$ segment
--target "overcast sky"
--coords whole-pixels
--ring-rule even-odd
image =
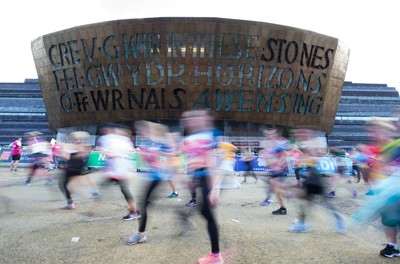
[[[400,33],[397,28],[400,23],[400,15],[395,1],[388,0],[376,1],[369,0],[359,1],[340,0],[332,1],[310,0],[286,0],[282,1],[270,0],[247,0],[206,0],[198,1],[176,0],[154,0],[150,1],[136,0],[70,0],[66,1],[46,0],[22,0],[18,1],[3,1],[2,6],[2,14],[0,18],[1,45],[0,54],[0,82],[23,82],[25,78],[37,78],[36,72],[30,46],[32,40],[42,35],[77,26],[105,21],[135,18],[164,17],[214,17],[249,20],[278,24],[310,30],[322,34],[337,38],[350,48],[350,59],[345,81],[351,81],[355,83],[371,83],[386,84],[391,87],[395,87],[400,91],[400,55]]]

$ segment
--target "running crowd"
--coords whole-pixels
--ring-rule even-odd
[[[219,228],[213,211],[219,203],[219,192],[227,179],[233,180],[236,187],[240,186],[235,177],[234,168],[237,161],[234,157],[240,151],[248,172],[254,177],[256,182],[260,178],[251,171],[251,159],[255,157],[246,149],[240,149],[229,142],[224,141],[223,135],[214,125],[214,114],[207,110],[194,110],[182,113],[181,122],[182,134],[170,132],[168,126],[148,121],[136,121],[134,131],[146,144],[138,148],[134,146],[131,129],[119,124],[105,124],[100,129],[94,150],[98,151],[107,157],[102,171],[106,177],[101,186],[113,184],[118,185],[125,199],[129,212],[121,218],[126,221],[138,219],[139,223],[137,230],[124,241],[128,245],[134,245],[146,242],[148,210],[152,195],[163,182],[168,182],[172,192],[166,197],[171,198],[180,196],[176,186],[185,186],[191,197],[186,206],[197,207],[207,223],[207,231],[210,241],[210,253],[198,259],[198,263],[224,263],[220,253]],[[328,149],[317,136],[317,132],[309,128],[294,128],[290,137],[286,139],[279,128],[263,128],[264,139],[261,143],[262,149],[257,157],[263,161],[268,169],[266,179],[266,195],[260,205],[270,207],[273,195],[280,207],[272,211],[272,215],[287,215],[286,199],[296,199],[299,210],[296,220],[289,228],[288,232],[307,232],[309,228],[307,223],[309,208],[315,204],[315,199],[322,200],[336,224],[336,233],[346,233],[345,221],[335,205],[336,190],[341,187],[345,188],[353,199],[357,199],[360,195],[354,187],[353,176],[356,184],[362,180],[369,187],[365,194],[373,197],[366,205],[354,213],[353,220],[366,225],[380,217],[388,244],[380,251],[380,255],[391,258],[400,256],[397,240],[397,228],[400,224],[400,175],[398,171],[400,156],[399,123],[375,119],[367,122],[367,128],[370,138],[369,142],[351,149],[349,153],[334,148]],[[88,157],[93,148],[89,145],[90,134],[81,130],[69,133],[69,143],[47,142],[39,131],[26,133],[32,166],[25,183],[29,187],[34,176],[44,177],[49,185],[54,182],[49,171],[58,168],[64,170],[58,181],[59,187],[66,200],[66,205],[61,209],[70,210],[74,209],[73,192],[70,188],[70,182],[85,179],[89,184],[93,198],[101,196],[97,185],[85,171]],[[129,180],[136,170],[131,156],[138,152],[148,167],[145,174],[148,179],[143,199],[138,204],[129,188]],[[334,159],[337,170],[330,175],[322,175],[319,165],[319,159],[328,155]],[[22,149],[21,137],[9,145],[12,151],[11,171],[16,172]],[[184,209],[180,213],[182,235],[194,224]],[[295,185],[291,184],[287,176],[289,172],[288,159],[294,160]],[[352,167],[345,163],[345,158],[351,159]],[[247,183],[245,174],[243,183]]]

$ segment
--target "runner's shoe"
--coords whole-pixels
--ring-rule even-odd
[[[333,214],[334,218],[335,216],[336,222],[336,232],[342,234],[344,234],[346,231],[345,224],[344,220],[342,216],[339,212],[334,211]]]
[[[179,196],[179,193],[178,192],[174,192],[170,194],[166,197],[169,198],[174,198]]]
[[[71,210],[75,209],[75,207],[74,203],[70,203],[65,206],[60,208],[60,209],[65,210]]]
[[[373,196],[375,194],[373,190],[369,190],[364,194],[368,196]]]
[[[125,221],[129,221],[137,219],[141,217],[140,213],[138,212],[140,211],[135,211],[137,212],[132,212],[129,214],[123,217],[124,222]]]
[[[125,244],[130,245],[138,244],[141,243],[145,243],[147,239],[145,235],[141,235],[139,232],[135,232],[133,235],[126,240],[125,239]]]
[[[285,208],[280,207],[280,208],[272,212],[273,215],[287,215],[287,209]]]
[[[91,198],[96,199],[98,199],[100,197],[100,193],[97,191],[93,191],[91,195]]]
[[[293,223],[291,227],[290,227],[288,231],[294,233],[303,233],[308,231],[308,229],[305,223],[300,221],[296,221],[298,222]]]
[[[335,197],[335,192],[333,191],[329,193],[326,195],[326,197],[331,198],[335,198],[336,196]]]
[[[186,205],[188,207],[192,207],[197,206],[197,204],[196,200],[193,199],[189,201]]]
[[[380,255],[383,256],[390,258],[395,257],[400,257],[400,252],[397,248],[397,250],[391,245],[387,244],[387,246],[383,249],[380,251]]]
[[[206,256],[202,258],[199,258],[198,261],[199,264],[223,264],[223,260],[220,254],[219,253],[216,257],[214,253],[211,253]]]
[[[272,201],[267,198],[268,199],[266,199],[259,205],[263,206],[267,206],[271,205]]]

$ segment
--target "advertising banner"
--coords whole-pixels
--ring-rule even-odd
[[[235,172],[242,172],[247,171],[267,173],[271,171],[266,162],[264,158],[259,156],[255,156],[250,162],[250,167],[249,169],[243,160],[242,160],[240,156],[236,156],[236,164],[234,168]],[[321,174],[332,174],[337,172],[338,163],[336,159],[331,157],[320,157],[316,165],[318,169]],[[103,167],[106,161],[106,156],[97,151],[92,151],[89,157],[88,161],[87,166],[95,168],[98,167]],[[140,171],[147,171],[149,168],[148,164],[144,161],[142,155],[139,153],[135,153],[132,155],[132,159],[136,164],[136,168]],[[352,174],[352,161],[347,158],[341,158],[341,163],[345,166],[344,173],[347,174]],[[294,174],[294,170],[296,165],[296,160],[293,158],[288,158],[287,161],[289,174]],[[160,162],[167,166],[171,164],[171,162],[167,156],[160,156]],[[186,170],[187,156],[183,154],[181,162],[185,172]]]
[[[0,162],[3,163],[11,163],[12,159],[11,150],[12,149],[3,147],[0,151]],[[21,164],[27,164],[31,163],[30,154],[29,152],[23,150],[21,154],[20,163]],[[51,158],[50,162],[52,163],[54,162],[52,158]]]
[[[330,174],[337,173],[337,167],[338,165],[336,159],[329,157],[320,157],[316,165],[318,169],[321,174]],[[269,172],[270,170],[267,165],[265,161],[262,157],[256,157],[251,160],[250,167],[250,171],[255,172]],[[240,172],[247,171],[248,169],[244,161],[242,161],[240,156],[236,156],[237,164],[236,162],[235,171]],[[344,172],[346,174],[352,174],[352,163],[351,159],[347,158],[341,158],[341,161],[345,167]],[[296,160],[293,158],[288,158],[287,161],[289,174],[295,174],[294,170],[296,165]]]

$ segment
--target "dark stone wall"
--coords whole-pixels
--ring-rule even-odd
[[[375,116],[387,118],[394,118],[400,106],[400,98],[397,90],[384,84],[369,84],[346,82],[345,81],[332,133],[327,134],[328,145],[348,149],[360,143],[368,143],[368,136],[365,130],[365,123],[367,119]],[[56,131],[52,131],[50,128],[44,103],[38,80],[32,80],[28,79],[23,83],[0,83],[0,118],[1,122],[0,131],[0,145],[7,145],[17,137],[23,136],[25,132],[36,130],[41,131],[47,139],[55,138]],[[238,123],[231,121],[226,121],[236,130],[230,133],[236,133],[241,136],[261,136],[257,124],[249,123]],[[171,127],[177,127],[177,121],[173,120],[163,120],[163,122]],[[223,121],[219,121],[220,128],[224,128]]]
[[[363,144],[368,142],[368,135],[365,129],[365,122],[369,119],[375,117],[382,117],[390,120],[394,120],[399,117],[400,102],[399,93],[395,88],[382,84],[370,84],[345,82],[343,88],[333,129],[327,136],[329,146],[336,146],[340,148],[350,149],[358,144]]]
[[[23,83],[0,83],[0,119],[1,123],[0,130],[0,146],[8,145],[18,137],[23,137],[23,145],[27,145],[24,138],[24,133],[37,130],[43,133],[45,138],[49,140],[53,137],[55,137],[55,133],[50,129],[45,106],[39,84],[38,79],[28,79]]]

